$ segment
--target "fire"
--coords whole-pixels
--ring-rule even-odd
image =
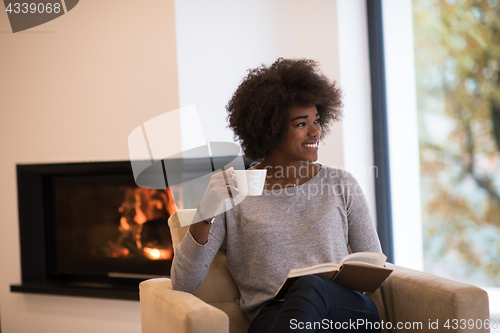
[[[148,255],[150,259],[154,260],[163,259],[171,259],[172,257],[172,251],[169,249],[146,248],[145,248],[144,247],[144,252]]]
[[[120,226],[119,230],[122,231],[128,231],[130,229],[130,225],[128,224],[126,219],[125,217],[121,217],[120,222]]]
[[[153,260],[161,260],[172,259],[173,255],[171,240],[167,221],[170,216],[176,209],[172,194],[169,189],[163,190],[159,190],[125,187],[124,189],[124,200],[118,210],[121,215],[119,228],[118,226],[119,235],[116,241],[109,241],[106,251],[107,256],[113,258],[142,257]]]
[[[159,249],[151,248],[144,248],[144,251],[149,254],[149,256],[153,259],[159,259],[161,255],[161,253]]]

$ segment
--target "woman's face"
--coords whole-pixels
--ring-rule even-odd
[[[318,152],[319,140],[321,132],[321,127],[319,121],[319,115],[316,106],[303,107],[299,106],[295,106],[289,109],[289,125],[288,129],[285,133],[282,141],[275,150],[275,153],[288,160],[291,162],[302,161],[306,161],[313,162],[317,160],[318,156]]]

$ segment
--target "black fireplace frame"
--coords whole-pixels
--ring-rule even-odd
[[[47,188],[48,177],[55,175],[82,174],[93,173],[107,174],[116,173],[133,175],[130,161],[113,161],[109,162],[67,163],[51,164],[20,164],[16,166],[17,170],[18,200],[21,266],[22,283],[10,285],[11,292],[104,298],[134,300],[139,300],[138,284],[147,278],[140,277],[117,278],[113,277],[101,278],[97,281],[87,280],[81,281],[73,279],[55,278],[49,272],[49,263],[48,244],[51,236],[48,230],[49,218],[46,210],[47,204],[43,195]],[[186,174],[201,174],[199,166],[207,163],[205,159],[191,158],[193,159],[178,159],[176,163]],[[212,161],[220,164],[229,163],[235,158],[234,157],[214,157]],[[245,169],[249,167],[250,162],[245,159]]]

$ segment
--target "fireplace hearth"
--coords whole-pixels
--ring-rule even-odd
[[[11,292],[21,292],[138,300],[138,283],[150,277],[169,277],[173,253],[167,219],[177,208],[190,207],[196,200],[182,193],[182,187],[177,185],[161,189],[146,189],[138,187],[135,183],[130,161],[108,162],[17,165],[18,196],[22,281],[20,285],[11,285]],[[207,163],[202,158],[172,160],[172,165],[177,165],[180,174],[186,174],[190,180],[207,173],[202,167]],[[213,158],[223,165],[235,156]]]

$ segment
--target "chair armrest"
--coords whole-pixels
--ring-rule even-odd
[[[141,324],[142,328],[142,333],[189,333],[208,332],[225,333],[229,333],[229,318],[224,312],[204,302],[192,294],[173,290],[171,284],[170,279],[162,278],[157,278],[144,281],[139,285],[140,291]]]
[[[485,320],[489,319],[489,306],[487,293],[478,287],[454,281],[426,273],[394,265],[387,266],[394,270],[382,287],[382,295],[388,320],[394,325],[398,322],[408,323],[421,322],[423,326],[419,329],[404,330],[408,332],[420,332],[429,330],[429,323],[435,323],[438,319],[438,329],[432,332],[490,332],[485,328],[478,329],[476,325],[471,330],[468,326],[462,329],[459,321],[456,329],[443,327],[448,319],[451,327],[454,319],[477,320],[481,321],[484,327]]]

